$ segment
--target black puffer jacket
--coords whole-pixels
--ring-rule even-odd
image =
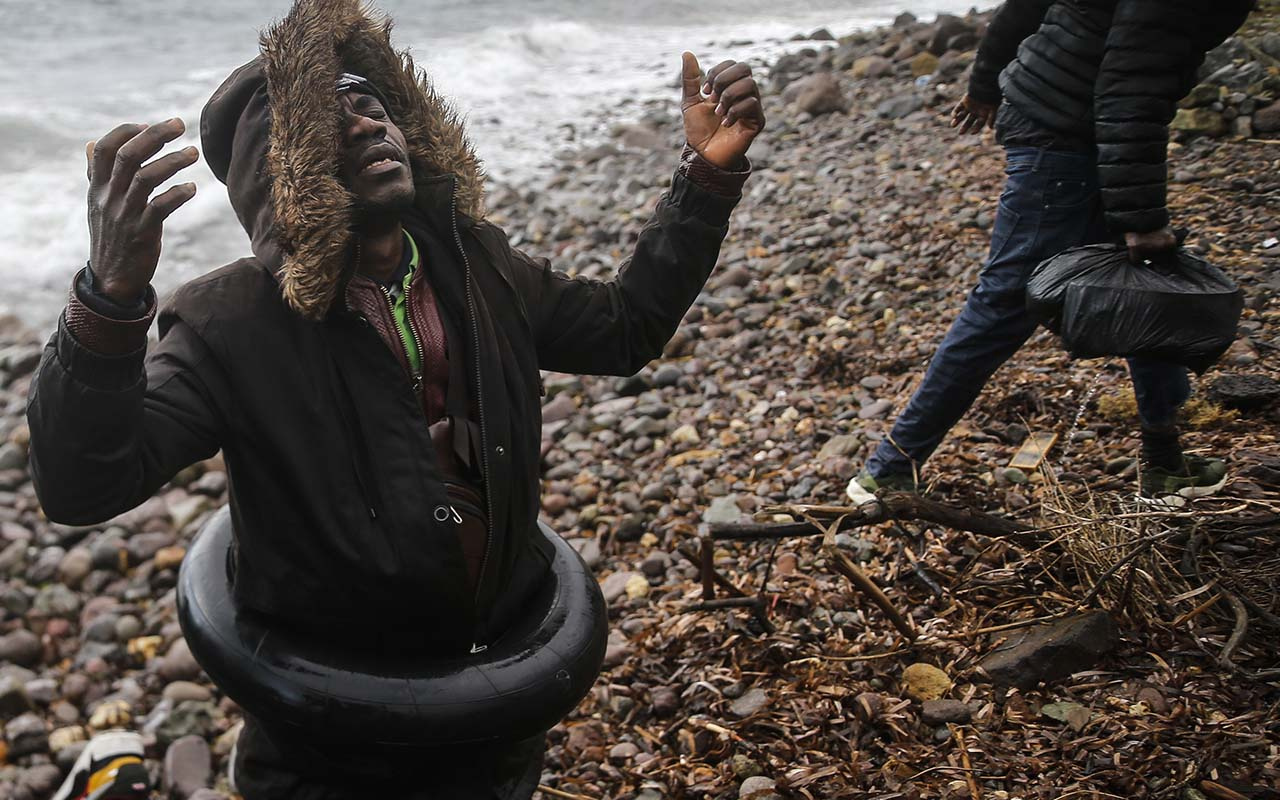
[[[1206,52],[1221,43],[1245,21],[1254,0],[1008,0],[996,13],[981,44],[968,91],[976,99],[995,104],[1003,98],[1032,120],[1071,140],[1097,143],[1100,185],[1108,224],[1116,233],[1153,231],[1169,224],[1166,201],[1168,125],[1175,113],[1177,103],[1192,87]]]

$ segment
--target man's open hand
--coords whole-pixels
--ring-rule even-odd
[[[703,80],[698,61],[692,53],[684,52],[682,69],[682,113],[687,141],[700,155],[715,166],[728,170],[736,169],[754,139],[765,125],[759,89],[747,64],[727,60],[713,68]]]
[[[961,134],[978,133],[985,127],[993,127],[997,109],[996,105],[979,101],[966,94],[953,111],[951,121],[951,127],[958,128]]]
[[[179,184],[150,200],[150,195],[158,186],[198,160],[197,148],[188,147],[149,162],[165,145],[183,134],[186,125],[179,119],[175,118],[155,125],[123,124],[86,148],[89,181],[88,212],[90,239],[90,263],[98,290],[120,305],[132,305],[142,298],[156,270],[161,248],[162,224],[167,217],[195,195],[194,183]]]

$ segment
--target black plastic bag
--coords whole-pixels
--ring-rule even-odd
[[[1137,266],[1130,260],[1126,246],[1097,244],[1067,250],[1041,263],[1033,272],[1027,287],[1028,310],[1062,338],[1072,357],[1139,356],[1175,362],[1202,374],[1232,345],[1243,304],[1243,293],[1220,269],[1180,249],[1162,261]]]

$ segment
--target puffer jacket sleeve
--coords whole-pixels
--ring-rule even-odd
[[[27,414],[31,434],[30,467],[41,507],[51,520],[72,525],[96,524],[140,504],[184,467],[217,453],[224,428],[218,395],[223,380],[198,335],[175,314],[160,313],[160,342],[148,355],[145,343],[133,351],[116,355],[90,349],[70,331],[65,312],[41,359],[28,399]]]
[[[729,215],[740,198],[713,193],[679,172],[639,236],[633,254],[608,282],[569,276],[552,268],[549,262],[512,249],[513,272],[535,335],[540,369],[581,374],[631,375],[660,355],[715,266],[727,230]]]
[[[999,85],[999,75],[1015,56],[1022,41],[1036,31],[1055,0],[1007,0],[995,13],[980,44],[970,77],[968,93],[975,100],[994,105],[999,103],[1002,97]]]
[[[1150,232],[1170,223],[1166,206],[1168,126],[1176,112],[1176,105],[1204,58],[1195,34],[1210,6],[1202,0],[1119,0],[1115,10],[1095,88],[1094,105],[1099,176],[1107,225],[1115,233]]]

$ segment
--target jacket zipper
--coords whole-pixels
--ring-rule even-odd
[[[411,346],[417,354],[419,367],[415,369],[410,358],[410,368],[412,388],[416,402],[420,402],[418,395],[422,384],[425,361],[419,335],[414,324],[410,307],[411,299],[411,285],[404,287],[406,312],[405,316],[409,331],[408,337],[400,326],[396,324],[393,299],[390,292],[386,287],[378,284],[387,302],[392,321],[396,328],[406,353],[407,359]]]
[[[488,433],[483,402],[479,333],[471,269],[457,223],[456,178],[451,193],[451,221],[455,242],[463,263],[465,291],[472,337],[474,381],[481,436],[481,459],[482,473],[485,485],[486,527],[486,542],[477,579],[475,598],[478,604],[481,597],[485,576],[494,538],[493,526],[494,514],[492,503],[492,488],[490,476]]]
[[[352,465],[360,491],[365,502],[371,520],[377,520],[377,513],[371,494],[365,481],[360,463],[361,456],[353,443],[353,461]],[[357,423],[354,429],[351,421],[343,414],[343,423],[352,436],[356,437],[360,446],[365,446],[364,437]],[[356,253],[355,263],[357,271],[362,258],[362,242],[357,238],[355,242]],[[343,386],[347,401],[351,400],[350,393],[347,389],[345,379],[339,372],[339,379]],[[366,326],[371,325],[366,318],[359,316]],[[335,363],[335,370],[340,370]]]
[[[418,356],[419,369],[414,370],[410,359],[411,384],[415,402],[422,402],[421,391],[427,364],[421,342],[421,337],[413,320],[411,291],[412,281],[404,287],[405,295],[404,300],[406,308],[405,316],[412,343],[406,339],[405,333],[398,324],[395,325],[400,339],[407,351],[411,344]],[[394,301],[389,290],[384,286],[379,285],[387,301],[393,324],[395,324]],[[447,507],[451,520],[460,525],[463,520],[456,508],[451,504]]]

